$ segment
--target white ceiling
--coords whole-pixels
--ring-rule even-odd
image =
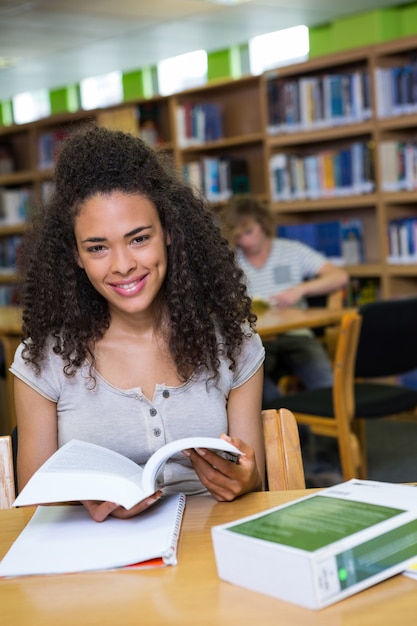
[[[346,15],[398,4],[405,4],[404,0],[249,0],[238,6],[222,6],[206,0],[0,0],[0,57],[15,59],[15,64],[0,70],[0,102],[24,91],[33,91],[44,87],[55,88],[79,82],[83,78],[100,75],[116,70],[132,70],[156,64],[159,60],[198,49],[215,50],[246,42],[254,36],[300,24],[312,26],[331,21]]]

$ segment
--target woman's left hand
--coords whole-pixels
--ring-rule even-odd
[[[239,438],[222,435],[221,437],[237,447],[242,453],[236,462],[226,460],[214,451],[205,448],[197,449],[189,449],[184,452],[189,458],[201,482],[218,501],[232,501],[237,497],[251,491],[262,490],[262,480],[257,468],[254,449]]]
[[[94,521],[98,522],[102,522],[110,516],[116,517],[122,519],[128,519],[136,516],[154,504],[162,497],[162,491],[156,491],[153,495],[148,497],[137,504],[130,509],[127,509],[114,503],[105,501],[101,501],[85,500],[81,502],[85,507]]]

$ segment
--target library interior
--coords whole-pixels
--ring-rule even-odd
[[[130,133],[152,145],[193,188],[203,195],[220,223],[223,207],[236,197],[251,197],[269,207],[275,218],[275,237],[303,242],[349,275],[346,285],[334,297],[320,298],[305,310],[275,310],[269,304],[252,302],[262,342],[308,327],[331,358],[335,379],[326,401],[290,375],[280,381],[279,394],[288,395],[288,405],[298,424],[306,489],[327,487],[352,478],[399,483],[417,483],[416,459],[417,357],[409,353],[417,343],[417,327],[409,318],[417,299],[417,2],[368,0],[340,3],[333,0],[278,1],[268,0],[197,0],[141,2],[55,3],[5,0],[0,9],[0,437],[13,437],[12,462],[16,465],[16,424],[13,375],[8,370],[21,339],[22,307],[17,259],[32,214],[52,197],[55,162],[67,138],[90,123]],[[232,618],[231,605],[244,625],[260,619],[267,626],[281,610],[285,623],[336,626],[341,623],[410,623],[417,606],[415,580],[396,577],[334,606],[315,614],[266,597],[257,605],[257,595],[231,589],[215,575],[209,525],[222,524],[293,499],[308,492],[294,486],[286,493],[247,494],[227,512],[228,503],[192,504],[186,512],[180,545],[177,579],[172,578],[161,593],[167,605],[157,611],[150,600],[164,583],[160,571],[150,571],[142,598],[153,623],[203,621],[198,603],[207,604],[207,624],[224,624]],[[101,607],[95,624],[131,623],[142,604],[128,595],[135,585],[125,574],[126,590],[117,589],[115,571],[98,580],[91,574],[49,577],[51,594],[30,578],[0,580],[6,612],[15,625],[73,623],[107,597],[108,611]],[[364,351],[367,307],[402,301],[409,303],[408,310],[381,308],[380,343],[376,365],[358,366]],[[9,510],[18,516],[0,520],[6,531],[0,546],[0,560],[32,515],[26,509]],[[197,539],[203,542],[202,562],[209,571],[206,590],[199,584],[196,565],[181,573],[181,559],[192,561]],[[355,408],[377,403],[378,384],[386,395],[378,395],[379,407],[359,415]],[[183,585],[195,588],[195,601],[186,599]],[[82,599],[77,607],[68,600],[76,594]],[[92,589],[89,598],[83,586],[83,576]],[[26,598],[19,602],[19,584]],[[6,476],[0,462],[0,479]]]

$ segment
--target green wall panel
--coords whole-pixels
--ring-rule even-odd
[[[417,3],[412,3],[412,4],[400,7],[399,11],[400,15],[401,27],[401,36],[408,36],[413,35],[417,33]]]
[[[67,112],[74,112],[80,109],[80,90],[78,85],[72,85],[67,87],[51,90],[49,93],[51,110],[51,114]]]
[[[312,58],[323,55],[330,54],[333,52],[332,32],[332,24],[324,24],[320,26],[311,28],[309,30],[309,57]]]
[[[335,20],[332,24],[332,42],[334,51],[344,50],[383,42],[391,39],[395,39],[402,36],[401,29],[401,21],[400,12],[397,7],[391,7],[389,8],[367,12]]]
[[[153,68],[151,67],[141,69],[126,73],[123,73],[122,77],[123,91],[123,100],[126,101],[137,99],[151,98],[154,94]]]
[[[240,46],[234,46],[229,48],[208,53],[208,81],[210,81],[225,78],[239,78],[242,74],[241,51]]]
[[[12,125],[14,121],[13,118],[13,108],[11,100],[8,100],[0,102],[0,126],[8,126]]]

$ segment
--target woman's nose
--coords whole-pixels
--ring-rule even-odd
[[[136,261],[134,255],[130,252],[128,248],[117,248],[112,250],[112,259],[111,268],[114,273],[118,273],[126,275],[133,270],[136,266]]]

